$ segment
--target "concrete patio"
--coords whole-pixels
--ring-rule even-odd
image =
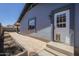
[[[46,42],[41,41],[34,38],[33,38],[26,36],[21,35],[13,32],[14,33],[9,33],[11,36],[15,41],[16,42],[24,48],[25,50],[30,51],[35,51],[37,53],[46,47]]]
[[[39,53],[37,54],[40,56],[67,56],[74,55],[74,48],[71,46],[66,45],[61,43],[53,42],[52,41],[47,43],[47,42],[42,41],[32,37],[22,35],[15,32],[9,32],[9,35],[13,38],[16,43],[25,49],[25,51],[17,55],[22,55],[26,54],[27,51],[29,56],[31,52]]]

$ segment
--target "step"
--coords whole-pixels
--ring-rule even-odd
[[[60,43],[54,42],[49,42],[47,45],[47,47],[60,52],[69,56],[75,55],[74,54],[74,48],[71,46]]]
[[[12,47],[16,46],[16,44],[14,43],[9,46]]]
[[[55,55],[45,50],[43,50],[39,52],[38,55],[41,56],[55,56]]]
[[[28,52],[26,51],[22,51],[24,52],[21,52],[15,55],[16,56],[28,56]]]
[[[7,41],[11,41],[13,39],[11,38],[6,38],[5,37],[4,42]]]
[[[13,44],[13,41],[7,41],[3,43],[5,44],[3,45],[9,44],[9,45]]]
[[[9,35],[4,35],[4,38],[9,38],[11,36]]]
[[[55,55],[56,56],[67,56],[67,55],[60,52],[47,47],[46,46],[45,50]]]
[[[9,43],[5,44],[4,43],[4,48],[8,48],[16,46],[16,44],[15,43],[11,44],[7,44]]]
[[[5,36],[9,36],[9,34],[8,33],[4,33]]]
[[[9,48],[11,46],[5,45],[4,44],[4,49]]]

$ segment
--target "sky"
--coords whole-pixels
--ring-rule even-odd
[[[3,26],[9,25],[13,25],[18,19],[23,9],[24,5],[23,3],[15,3],[17,4],[13,3],[3,3],[5,4],[1,3],[3,4],[0,3],[0,24],[1,22]]]

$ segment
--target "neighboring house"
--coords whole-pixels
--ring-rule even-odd
[[[64,3],[66,4],[62,3],[53,3],[49,4],[45,3],[47,4],[26,4],[22,12],[22,13],[19,18],[17,22],[20,22],[20,33],[24,35],[29,35],[35,37],[41,38],[49,41],[53,41],[63,43],[69,45],[75,46],[75,48],[78,48],[79,46],[79,31],[78,33],[79,29],[79,25],[78,27],[79,23],[79,4],[70,4]]]
[[[4,27],[3,26],[4,31],[12,32],[16,32],[17,30],[15,26],[13,25],[8,25]]]

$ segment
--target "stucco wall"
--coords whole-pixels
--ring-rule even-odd
[[[49,30],[51,26],[51,23],[50,23],[50,18],[49,18],[50,13],[52,10],[55,10],[56,8],[59,8],[68,4],[54,4],[54,3],[53,4],[39,4],[30,10],[23,18],[21,22],[20,32],[24,34],[27,34],[29,31],[28,31],[28,19],[31,19],[31,18],[36,17],[36,29],[37,29],[37,33],[36,34],[38,34],[38,35],[33,34],[33,36],[36,36],[39,37],[40,36],[41,38],[46,38],[42,36],[43,35],[46,36],[48,38],[48,40],[53,40],[51,39],[52,36],[50,36],[52,32],[52,30],[50,30],[47,32],[47,30],[45,28],[47,28],[48,27]],[[48,37],[47,34],[44,33],[48,33]],[[44,29],[44,30],[43,29]],[[32,33],[31,33],[32,34]]]
[[[48,38],[51,42],[52,38],[52,31],[53,27],[52,29],[52,23],[51,26],[45,28],[41,30],[36,33],[29,34],[32,36],[37,37],[48,40]]]

